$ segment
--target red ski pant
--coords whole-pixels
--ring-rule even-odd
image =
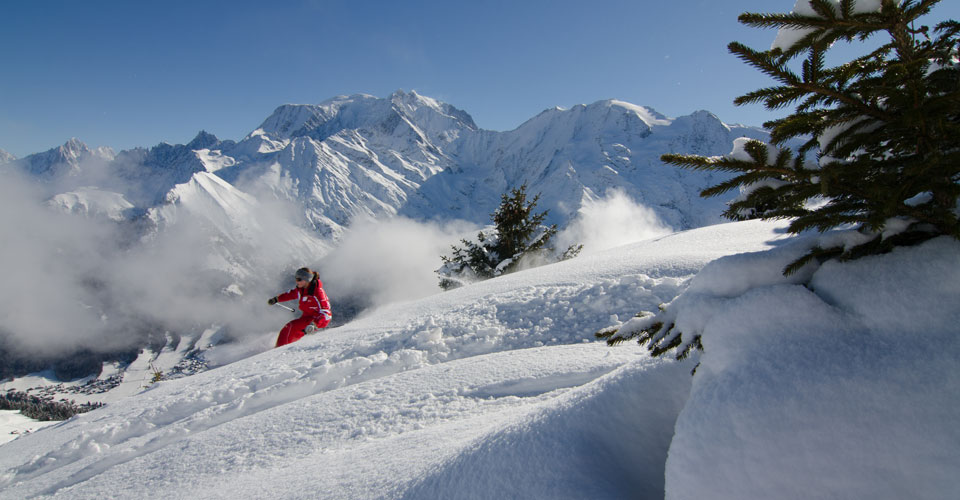
[[[315,321],[319,328],[325,328],[330,321],[322,316],[318,318],[304,317],[303,316],[287,323],[280,332],[277,339],[276,348],[299,340],[305,335],[304,329],[309,325]]]

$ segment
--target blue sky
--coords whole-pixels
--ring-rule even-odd
[[[768,48],[776,32],[742,27],[735,18],[742,12],[787,12],[795,0],[684,0],[662,1],[618,0],[435,0],[378,1],[368,0],[215,1],[11,0],[0,6],[4,27],[0,34],[0,148],[20,157],[54,147],[75,136],[91,146],[109,146],[118,150],[167,142],[186,143],[202,128],[224,139],[240,140],[283,103],[318,103],[337,95],[363,93],[384,97],[401,88],[445,101],[471,114],[480,128],[509,131],[544,110],[613,98],[651,107],[673,118],[706,108],[727,122],[757,125],[774,117],[760,106],[733,107],[733,98],[770,82],[727,52],[726,43],[737,40],[756,48]],[[944,0],[935,11],[938,19],[960,19],[960,1]]]

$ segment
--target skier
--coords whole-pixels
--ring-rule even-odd
[[[302,313],[301,317],[288,322],[280,332],[277,339],[276,348],[299,340],[307,333],[311,333],[317,329],[326,327],[330,322],[332,318],[330,303],[317,273],[305,267],[297,270],[295,274],[296,288],[269,299],[268,305],[297,299]]]

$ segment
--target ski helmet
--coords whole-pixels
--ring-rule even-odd
[[[312,271],[308,268],[304,267],[297,270],[295,274],[295,279],[301,281],[306,281],[308,282],[312,280],[313,276]]]

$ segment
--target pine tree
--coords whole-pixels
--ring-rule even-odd
[[[933,28],[915,26],[916,19],[929,13],[940,0],[881,0],[879,9],[864,10],[855,0],[809,0],[814,14],[742,14],[739,22],[752,27],[789,29],[802,36],[791,45],[759,52],[735,41],[727,47],[736,56],[774,79],[778,85],[751,92],[734,100],[737,105],[762,103],[770,110],[796,105],[792,115],[765,123],[777,152],[768,152],[768,146],[755,140],[745,147],[746,156],[717,158],[664,154],[663,162],[685,168],[717,170],[737,173],[733,179],[703,191],[700,196],[716,196],[737,187],[744,193],[730,205],[724,216],[735,220],[754,217],[793,219],[788,229],[794,234],[809,229],[826,230],[850,224],[869,237],[867,242],[853,248],[817,248],[785,269],[787,275],[813,259],[837,258],[844,260],[888,251],[896,246],[914,244],[943,234],[960,238],[957,204],[960,187],[960,67],[958,60],[960,24],[951,19]],[[837,42],[863,41],[874,35],[883,35],[886,43],[872,52],[835,67],[827,67],[825,54]],[[806,141],[796,152],[781,147],[796,137]],[[819,147],[818,161],[811,163],[805,158]],[[793,69],[800,58],[799,73]]]
[[[734,41],[727,48],[741,59],[776,80],[778,85],[751,92],[734,100],[737,105],[762,103],[770,110],[796,105],[792,114],[763,124],[770,131],[773,148],[759,141],[740,139],[728,157],[663,155],[663,162],[685,168],[725,171],[735,173],[732,179],[702,191],[701,196],[715,196],[739,187],[741,195],[731,203],[724,215],[733,220],[791,218],[790,233],[850,226],[865,235],[866,243],[850,248],[816,248],[784,269],[784,274],[793,273],[812,260],[853,259],[945,235],[960,239],[958,196],[960,192],[960,24],[953,19],[931,28],[915,25],[915,20],[929,13],[940,0],[881,0],[877,9],[852,0],[808,0],[813,14],[741,14],[739,21],[751,27],[778,28],[784,33],[801,35],[796,42],[759,52]],[[679,360],[702,348],[700,335],[687,336],[675,326],[676,307],[662,307],[658,313],[642,313],[627,325],[602,330],[595,335],[613,344],[635,338],[657,356],[673,351]],[[883,35],[885,43],[869,53],[836,67],[826,67],[826,52],[837,42],[862,42],[873,35]],[[786,142],[799,138],[804,143],[796,152],[783,147]],[[800,57],[799,73],[791,69]],[[816,151],[816,161],[807,160]]]
[[[478,235],[476,243],[461,239],[463,247],[453,246],[453,256],[441,256],[444,264],[437,272],[440,277],[440,287],[446,290],[459,287],[464,282],[488,279],[516,271],[522,262],[538,257],[545,261],[570,259],[579,253],[582,245],[571,246],[558,258],[550,256],[556,251],[548,244],[557,231],[557,225],[543,226],[549,211],[533,213],[539,198],[539,194],[528,201],[525,185],[501,196],[501,204],[491,216],[494,226],[493,230],[481,231]]]

